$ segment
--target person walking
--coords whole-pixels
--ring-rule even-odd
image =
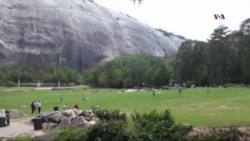
[[[38,100],[37,104],[38,110],[38,114],[40,114],[42,105],[40,100],[39,102]]]
[[[5,112],[6,116],[6,121],[8,127],[10,124],[10,113],[7,109]]]

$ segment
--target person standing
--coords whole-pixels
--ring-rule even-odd
[[[6,121],[8,127],[10,124],[10,113],[7,109],[5,112],[6,116]]]
[[[33,114],[35,111],[35,105],[33,101],[32,100],[31,107],[31,113]]]
[[[38,110],[38,114],[40,114],[42,105],[40,100],[39,102],[38,100],[37,104]]]
[[[34,112],[36,112],[38,108],[37,101],[36,99],[34,102]]]

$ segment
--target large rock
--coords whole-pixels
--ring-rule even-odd
[[[82,124],[87,123],[87,122],[84,117],[78,116],[74,118],[73,118],[72,122],[69,124],[72,126],[77,126]]]
[[[45,122],[54,122],[52,121],[57,122],[58,122],[59,119],[58,118],[59,115],[61,115],[61,112],[57,111],[52,112],[46,113],[45,113],[40,116],[44,119]]]
[[[6,117],[5,110],[6,109],[0,109],[0,117]]]
[[[57,113],[53,115],[52,115],[48,118],[48,122],[59,124],[61,120],[62,116],[62,114],[61,113]]]
[[[23,113],[16,109],[11,109],[9,110],[10,112],[10,118],[18,118],[23,116]]]
[[[60,125],[59,123],[58,128],[60,128],[69,127],[71,122],[70,121],[71,119],[67,117],[62,117],[61,120]]]
[[[89,0],[0,0],[0,67],[5,67],[19,64],[40,63],[58,64],[76,68],[80,70],[108,61],[120,56],[134,54],[149,54],[162,57],[166,56],[170,56],[176,53],[178,46],[185,40],[178,37],[170,35],[169,37],[165,36],[160,32],[124,14],[111,11]]]

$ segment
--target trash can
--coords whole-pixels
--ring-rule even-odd
[[[59,111],[59,107],[57,105],[55,108],[54,106],[54,111]]]
[[[43,121],[42,118],[35,118],[31,121],[33,121],[34,129],[35,130],[41,130],[43,128],[42,125],[43,122],[41,121]]]
[[[6,126],[6,118],[4,117],[0,117],[0,127],[2,127]]]

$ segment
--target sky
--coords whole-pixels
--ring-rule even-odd
[[[155,28],[160,28],[178,35],[181,35],[189,39],[199,40],[206,41],[217,27],[221,25],[226,25],[231,30],[238,30],[241,22],[250,17],[250,0],[145,0],[141,5],[135,4],[130,0],[95,0],[95,2],[101,5],[118,12],[122,12],[131,16],[137,19],[142,22],[147,24]],[[225,18],[224,20],[215,20],[214,14],[224,14]]]

